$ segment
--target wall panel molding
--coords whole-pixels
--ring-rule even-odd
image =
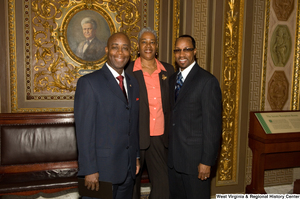
[[[193,34],[192,34],[196,41],[197,53],[196,55],[197,59],[197,63],[203,68],[207,70],[208,70],[207,60],[208,52],[208,23],[208,7],[209,2],[206,0],[195,0],[194,3],[194,11],[193,30]]]

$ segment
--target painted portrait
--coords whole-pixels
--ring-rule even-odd
[[[70,21],[67,28],[67,40],[70,48],[74,55],[81,60],[90,62],[94,62],[99,60],[105,56],[105,49],[108,39],[111,34],[109,26],[107,22],[102,15],[97,12],[93,10],[82,10],[74,15]]]

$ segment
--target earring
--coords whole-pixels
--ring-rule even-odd
[[[155,55],[158,56],[158,53],[156,51]]]

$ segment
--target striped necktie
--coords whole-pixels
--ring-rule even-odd
[[[181,73],[180,71],[177,75],[177,77],[175,87],[175,102],[176,100],[178,95],[181,88],[183,84],[183,78]]]

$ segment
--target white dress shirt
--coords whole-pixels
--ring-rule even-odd
[[[182,79],[183,83],[184,82],[189,73],[195,64],[196,63],[194,60],[194,62],[182,71],[181,71],[180,67],[179,70],[181,73],[183,78]]]
[[[118,81],[117,77],[120,76],[120,74],[115,71],[110,65],[109,67],[109,65],[106,61],[106,66],[107,64],[108,68],[111,72],[118,84],[119,84],[119,79]],[[127,87],[127,83],[124,70],[123,70],[121,75],[124,77],[123,79],[123,83],[126,93],[127,97],[128,96]]]

